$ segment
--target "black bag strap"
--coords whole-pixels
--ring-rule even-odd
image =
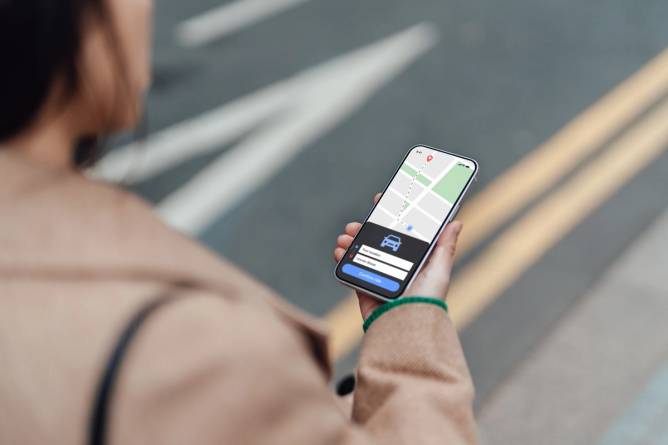
[[[178,299],[177,297],[164,295],[152,300],[140,309],[131,319],[122,332],[108,360],[98,385],[89,422],[88,441],[89,445],[106,445],[108,437],[108,424],[114,390],[123,361],[133,340],[146,320],[159,309],[169,303]]]

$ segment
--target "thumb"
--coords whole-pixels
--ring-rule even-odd
[[[459,221],[453,221],[447,226],[437,242],[428,265],[429,269],[443,273],[447,273],[448,277],[453,266],[458,238],[463,228],[463,224]]]

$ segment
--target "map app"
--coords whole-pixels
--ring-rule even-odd
[[[426,147],[415,147],[410,151],[343,259],[337,268],[337,277],[391,299],[399,296],[416,271],[447,218],[451,214],[476,172],[476,164],[471,160]]]
[[[448,154],[430,149],[420,147],[411,151],[370,217],[368,221],[386,227],[430,243],[435,236],[474,172],[472,163]]]

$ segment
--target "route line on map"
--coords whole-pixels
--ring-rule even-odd
[[[408,197],[412,191],[414,185],[418,177],[422,172],[426,166],[427,162],[426,158],[423,165],[418,169],[413,177],[408,189],[404,197],[404,201],[402,204],[402,208],[399,212],[397,216],[397,221],[402,227],[406,226],[406,231],[408,226],[405,222],[401,221],[401,217],[408,206],[407,201],[408,203]]]

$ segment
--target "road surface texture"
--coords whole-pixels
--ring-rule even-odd
[[[361,330],[350,292],[334,281],[332,253],[335,239],[347,222],[367,216],[373,194],[382,189],[407,150],[418,143],[444,148],[478,159],[481,173],[460,215],[466,224],[450,303],[478,389],[477,404],[490,437],[507,437],[499,443],[544,443],[518,420],[506,421],[510,411],[550,430],[563,424],[558,418],[546,421],[550,406],[583,431],[580,443],[591,443],[605,432],[607,416],[585,427],[575,413],[584,408],[577,397],[554,400],[570,386],[558,379],[542,387],[540,377],[548,378],[555,350],[566,346],[570,355],[604,354],[594,346],[596,332],[624,337],[625,327],[653,314],[624,311],[623,303],[643,296],[607,291],[602,276],[668,207],[668,26],[668,2],[655,0],[639,2],[562,0],[558,1],[346,0],[163,0],[157,4],[153,90],[148,98],[149,136],[141,142],[123,136],[97,169],[100,174],[125,184],[154,203],[167,222],[200,240],[282,294],[287,300],[331,322],[338,377],[352,370]],[[610,414],[622,412],[651,369],[648,354],[629,372],[629,386],[595,378],[595,368],[567,376],[594,391],[609,383],[613,404],[592,395],[584,405],[604,405]],[[596,316],[600,312],[630,319],[614,329]],[[609,337],[605,344],[618,352],[633,350],[630,338],[616,345]],[[583,326],[589,321],[601,324],[599,332]],[[638,258],[652,268],[658,258]],[[656,336],[665,335],[667,328],[656,325]],[[543,390],[523,395],[532,384]],[[646,304],[664,304],[648,295]],[[629,335],[645,338],[640,328]],[[521,403],[543,404],[542,410]]]

